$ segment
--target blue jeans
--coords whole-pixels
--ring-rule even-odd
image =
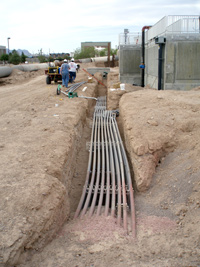
[[[69,77],[69,72],[65,73],[66,72],[62,73],[62,85],[65,85],[63,86],[68,87]]]
[[[69,72],[70,78],[70,82],[73,82],[75,80],[76,76],[76,72],[70,72],[72,71]]]

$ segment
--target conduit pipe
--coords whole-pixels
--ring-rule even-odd
[[[141,65],[143,65],[141,79],[141,87],[144,87],[144,83],[145,69],[145,30],[148,30],[152,27],[150,26],[144,26],[142,29],[142,60]]]
[[[114,111],[106,110],[106,97],[99,97],[97,100],[94,113],[91,139],[90,146],[90,150],[86,180],[80,201],[74,217],[77,218],[79,215],[81,218],[87,214],[90,218],[93,215],[100,215],[104,213],[107,217],[110,213],[111,217],[117,218],[117,224],[121,225],[123,222],[123,226],[127,233],[131,230],[134,237],[135,237],[135,219],[134,196],[129,166],[125,151],[119,132]],[[131,229],[128,229],[128,214],[130,214],[131,222]]]

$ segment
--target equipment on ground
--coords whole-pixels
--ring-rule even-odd
[[[60,95],[62,93],[67,96],[69,95],[65,92],[61,90],[61,85],[59,84],[57,88],[57,95]]]
[[[91,99],[97,100],[97,98],[93,97],[82,96],[78,96],[77,92],[74,92],[78,87],[85,83],[86,82],[83,82],[73,85],[65,91],[60,90],[62,89],[62,88],[60,84],[58,85],[57,90],[57,95],[60,95],[61,93],[67,96],[69,97],[67,98],[72,98],[76,97],[80,98]]]
[[[60,73],[60,67],[56,66],[58,67],[48,67],[47,71],[46,69],[45,72],[46,76],[47,74],[46,80],[46,84],[51,84],[51,81],[55,81],[53,82],[57,83],[57,81],[62,80],[62,75]]]
[[[93,75],[89,73],[89,72],[84,69],[82,69],[82,70],[92,77],[97,80],[98,84],[99,83],[105,87],[107,86],[100,81]]]
[[[77,92],[69,92],[68,95],[69,99],[70,98],[78,97]]]

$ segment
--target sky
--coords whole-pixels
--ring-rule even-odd
[[[37,53],[41,48],[44,54],[55,53],[70,53],[81,47],[81,42],[95,41],[100,42],[111,42],[111,48],[117,48],[119,41],[119,34],[123,32],[125,28],[132,32],[141,32],[143,26],[149,25],[153,25],[165,16],[172,15],[200,15],[200,0],[130,0],[75,0],[71,1],[63,0],[36,0],[32,1],[22,0],[6,0],[1,2],[0,9],[0,45],[8,46],[8,36],[9,38],[9,49],[25,49],[33,54]]]

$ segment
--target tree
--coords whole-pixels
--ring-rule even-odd
[[[85,48],[80,49],[82,48],[77,48],[74,52],[74,59],[78,59],[91,58],[96,56],[94,55],[99,56],[107,56],[108,54],[108,49],[106,48],[100,51],[99,51],[93,47],[83,47]],[[111,49],[110,52],[111,57],[112,55],[116,55],[117,53],[117,49]]]
[[[48,60],[49,62],[53,62],[54,60],[55,59],[51,56],[49,56]]]
[[[74,53],[74,59],[81,59],[95,57],[95,48],[93,47],[83,47],[85,48],[80,49],[82,48],[77,48]]]
[[[6,61],[10,60],[9,59],[9,55],[7,54],[2,54],[0,60],[5,62]]]
[[[81,49],[80,48],[76,48],[76,50],[74,52],[74,58],[76,59],[80,59],[81,53]]]
[[[111,55],[117,55],[117,53],[118,49],[111,49]]]
[[[16,50],[13,50],[11,54],[9,54],[9,59],[10,63],[14,64],[15,65],[19,64],[21,62],[21,58],[19,54],[18,54]]]
[[[40,63],[48,62],[47,61],[46,56],[42,54],[42,47],[38,52],[38,58]]]
[[[104,49],[100,51],[100,55],[101,57],[106,56],[107,52],[107,51],[108,50]]]
[[[22,51],[21,58],[21,63],[25,63],[26,59],[26,57]]]
[[[103,56],[101,57],[106,56],[108,55],[108,49],[106,48],[100,51],[100,56]],[[112,49],[111,47],[110,52],[110,56],[117,55],[117,50],[119,49]]]

